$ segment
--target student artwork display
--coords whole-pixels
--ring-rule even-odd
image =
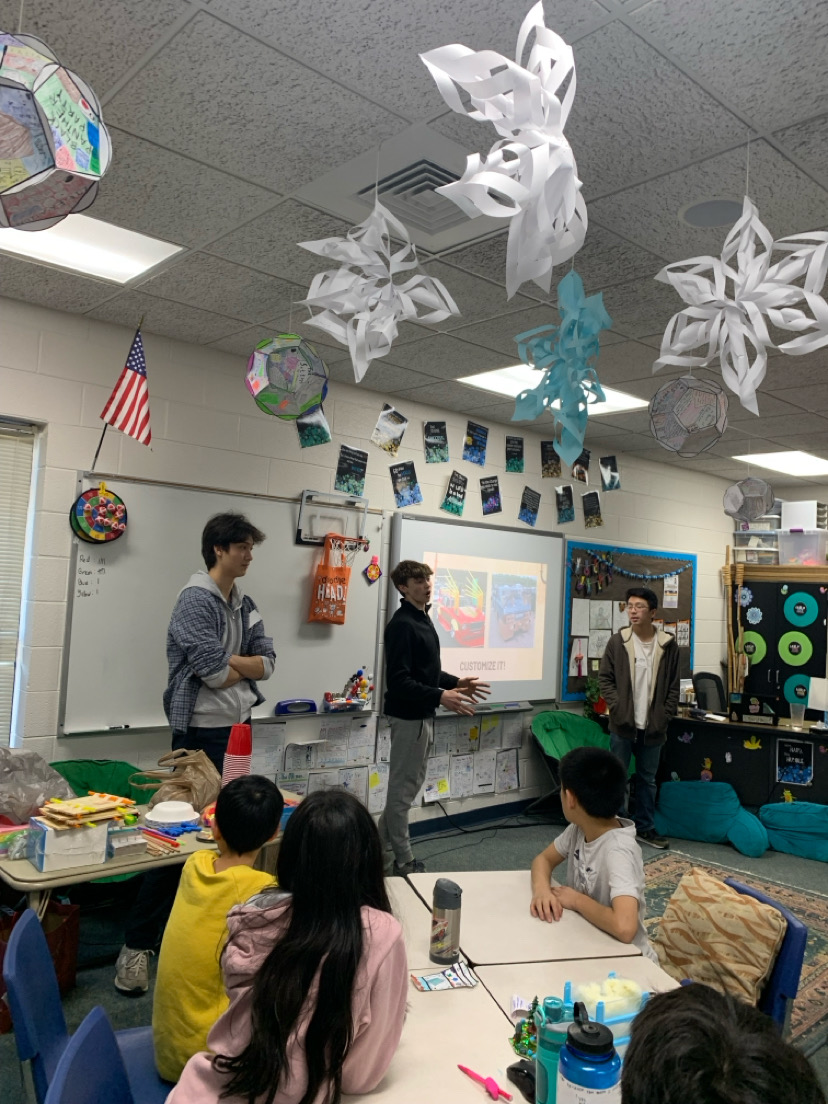
[[[326,366],[311,343],[296,334],[280,334],[259,343],[249,359],[245,379],[246,387],[262,412],[287,420],[292,420],[319,407],[326,397],[328,378]]]
[[[589,449],[583,449],[579,454],[573,463],[571,472],[572,478],[585,484],[589,484],[589,469],[591,453]]]
[[[453,471],[450,478],[444,499],[440,506],[441,509],[458,517],[462,516],[467,490],[468,481],[467,477],[457,471]]]
[[[649,406],[651,433],[662,447],[683,457],[695,457],[716,444],[721,438],[727,427],[728,400],[722,388],[714,381],[700,379],[687,375],[666,383],[654,394]]]
[[[828,344],[828,306],[821,295],[828,271],[828,231],[809,232],[774,241],[749,197],[745,195],[741,217],[727,235],[721,257],[698,257],[667,265],[654,278],[673,286],[687,305],[669,321],[654,370],[670,364],[685,367],[707,366],[718,359],[725,385],[736,394],[744,407],[758,416],[757,389],[765,375],[769,347],[791,355],[804,355]],[[778,345],[770,335],[769,326],[800,335]]]
[[[371,437],[371,441],[390,455],[396,457],[408,423],[408,419],[388,403],[384,404]]]
[[[583,244],[587,227],[587,213],[573,153],[564,131],[577,89],[572,48],[545,25],[541,1],[532,7],[519,30],[515,62],[491,50],[477,52],[455,43],[419,55],[433,76],[442,97],[451,109],[478,121],[491,122],[501,137],[485,157],[470,155],[462,180],[437,188],[472,218],[479,214],[510,219],[506,271],[507,294],[510,299],[522,283],[530,279],[548,293],[553,267],[572,257]],[[524,65],[524,55],[531,37],[533,41]]]
[[[488,428],[468,420],[462,458],[463,460],[480,466],[485,466],[488,434]]]
[[[367,468],[368,452],[345,445],[341,445],[335,477],[334,490],[348,494],[359,496],[363,495]]]
[[[330,443],[332,438],[330,428],[321,406],[320,406],[297,417],[295,422],[301,448],[305,448]]]
[[[87,543],[112,542],[123,535],[127,526],[127,512],[125,504],[120,497],[107,489],[106,484],[102,481],[97,488],[91,488],[83,492],[74,503],[69,514],[72,531],[79,539]]]
[[[339,267],[317,274],[312,280],[307,297],[302,302],[315,312],[308,323],[323,330],[349,349],[357,382],[361,381],[372,360],[387,355],[398,333],[398,323],[407,320],[430,324],[460,315],[456,304],[441,281],[421,273],[411,276],[403,282],[397,282],[397,277],[418,267],[418,258],[405,226],[377,201],[369,217],[343,236],[299,243],[300,247],[339,263]]]
[[[496,513],[502,512],[502,506],[498,476],[485,477],[480,479],[480,488],[482,504],[482,512],[484,516]]]
[[[396,504],[398,508],[419,504],[424,500],[418,482],[413,461],[404,461],[389,468]]]
[[[739,521],[750,522],[771,511],[775,497],[773,488],[766,480],[755,477],[749,477],[729,486],[723,495],[723,506],[725,514]]]
[[[573,489],[572,485],[564,485],[556,488],[556,495],[557,517],[558,524],[564,524],[575,520],[574,499]]]
[[[621,483],[617,459],[614,455],[599,458],[599,467],[601,478],[602,490],[606,492],[614,490],[621,489]]]
[[[582,449],[590,405],[606,401],[594,366],[600,350],[599,333],[611,327],[611,320],[605,309],[601,293],[587,297],[580,276],[572,269],[558,284],[558,309],[561,321],[559,325],[545,325],[515,336],[521,360],[544,374],[537,386],[523,391],[516,398],[513,420],[535,419],[546,410],[552,417],[560,439],[556,447],[559,454],[568,463],[573,463]]]
[[[426,463],[443,463],[449,461],[449,453],[446,422],[424,422],[424,450]]]
[[[582,504],[584,519],[584,524],[586,528],[603,526],[603,520],[601,512],[600,497],[597,491],[585,493],[582,497]]]
[[[506,435],[505,442],[505,472],[522,473],[524,470],[524,437]]]
[[[556,449],[554,441],[541,441],[540,445],[541,451],[541,472],[542,478],[556,478],[561,476],[561,461]]]
[[[525,485],[522,495],[519,509],[518,520],[533,527],[536,526],[541,498],[540,492],[535,491]]]
[[[56,55],[38,38],[25,34],[12,34],[0,31],[0,121],[2,157],[0,164],[0,227],[36,232],[54,225],[71,213],[88,209],[96,198],[100,180],[107,170],[111,159],[111,144],[95,92],[76,74],[60,65]]]

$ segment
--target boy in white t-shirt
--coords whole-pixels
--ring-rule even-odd
[[[530,913],[545,921],[559,920],[565,907],[577,912],[597,927],[625,943],[634,943],[646,957],[657,961],[643,925],[645,911],[643,862],[633,821],[614,815],[623,801],[627,774],[620,760],[608,750],[595,747],[580,747],[566,754],[560,762],[561,805],[569,824],[559,837],[534,859],[531,869],[532,893]],[[568,886],[551,885],[552,872],[566,860]]]

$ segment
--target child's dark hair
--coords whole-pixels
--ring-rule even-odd
[[[209,571],[216,563],[215,547],[218,546],[226,551],[232,543],[241,543],[251,539],[256,546],[265,540],[265,534],[252,524],[244,515],[236,513],[225,513],[212,516],[205,525],[202,535],[202,556]]]
[[[402,585],[408,585],[409,579],[428,579],[433,573],[431,567],[426,564],[411,560],[403,560],[391,571],[390,576],[392,582],[397,589]]]
[[[647,602],[651,611],[655,611],[659,605],[658,596],[651,589],[644,587],[633,587],[626,590],[625,601],[628,601],[633,597],[639,598]]]
[[[698,982],[652,997],[633,1021],[622,1073],[621,1104],[775,1104],[788,1099],[799,1104],[825,1104],[825,1097],[816,1075],[805,1057],[793,1046],[782,1040],[772,1020],[751,1006]]]
[[[337,1104],[341,1094],[342,1066],[354,1039],[352,1004],[355,982],[364,947],[363,906],[391,913],[383,875],[382,847],[374,819],[354,795],[340,788],[309,794],[287,821],[277,861],[279,888],[292,894],[288,927],[257,971],[252,990],[250,1044],[237,1056],[218,1055],[212,1060],[217,1071],[231,1075],[221,1096],[272,1101],[288,1070],[288,1041],[299,1023],[311,984],[318,978],[315,1002],[304,1040],[308,1082],[299,1104]]]
[[[229,849],[236,854],[247,854],[257,850],[274,837],[278,829],[284,805],[284,798],[275,783],[260,775],[249,775],[231,780],[220,791],[215,806],[215,819],[220,832]]]
[[[600,819],[607,819],[615,817],[624,803],[626,784],[626,772],[620,760],[608,750],[599,747],[584,746],[573,749],[563,756],[559,764],[559,775],[561,787],[571,792],[588,815]]]

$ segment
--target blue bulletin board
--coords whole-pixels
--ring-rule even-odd
[[[649,587],[660,599],[655,619],[663,620],[665,629],[676,633],[679,646],[681,678],[690,678],[693,670],[694,631],[697,557],[693,554],[585,540],[567,540],[564,568],[564,612],[561,657],[561,701],[583,700],[587,678],[596,673],[608,636],[628,623],[622,607],[626,591],[633,586]]]

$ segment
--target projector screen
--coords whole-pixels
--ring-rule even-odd
[[[492,685],[491,702],[558,698],[564,540],[560,535],[478,526],[471,523],[435,520],[397,513],[392,518],[391,545],[391,568],[406,558],[430,565],[434,574],[430,614],[440,640],[443,671],[460,676],[475,675]],[[399,597],[389,581],[389,617],[397,610]]]

